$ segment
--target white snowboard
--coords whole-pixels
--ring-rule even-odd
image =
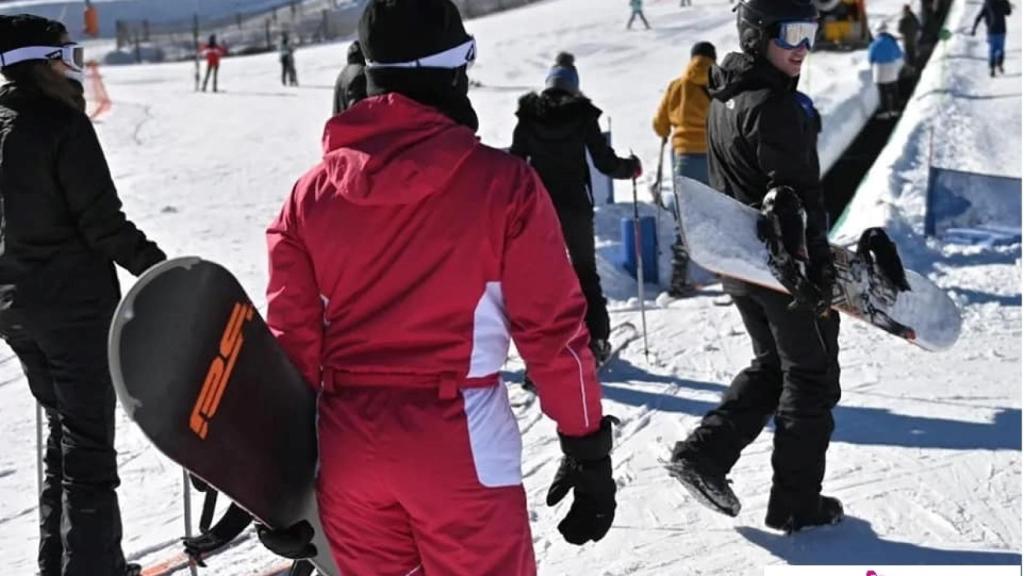
[[[838,277],[832,308],[874,325],[930,351],[946,350],[959,338],[962,322],[959,309],[945,292],[929,280],[911,270],[905,271],[912,291],[897,292],[881,281],[878,272],[859,258],[854,251],[833,245],[832,251]],[[773,275],[767,265],[769,254],[765,245],[757,236],[755,225],[760,212],[695,180],[680,176],[683,231],[692,259],[715,273],[749,282],[782,292],[787,292]]]

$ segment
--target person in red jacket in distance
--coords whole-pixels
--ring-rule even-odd
[[[584,319],[586,304],[569,259],[554,208],[536,173],[523,161],[477,141],[477,118],[469,101],[467,70],[477,50],[451,0],[371,0],[361,20],[358,35],[367,60],[368,97],[326,123],[323,160],[299,180],[267,233],[270,265],[267,322],[283,347],[319,395],[320,466],[317,487],[321,518],[334,558],[343,574],[534,575],[536,570],[521,471],[521,437],[499,374],[513,338],[537,386],[543,411],[556,421],[564,456],[546,500],[552,506],[573,491],[573,503],[558,529],[571,544],[600,540],[611,526],[615,509],[615,483],[611,473],[612,418],[602,415],[601,394]]]

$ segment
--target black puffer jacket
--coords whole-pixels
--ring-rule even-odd
[[[557,211],[591,211],[593,207],[590,176],[585,154],[588,149],[597,169],[613,178],[626,179],[631,178],[636,168],[636,162],[629,158],[619,158],[603,137],[598,122],[601,112],[585,97],[556,90],[546,90],[541,93],[528,93],[519,100],[518,119],[510,152],[527,160],[538,173],[551,196]]]
[[[808,218],[807,241],[812,262],[831,262],[827,237],[828,219],[824,206],[817,149],[817,135],[821,128],[821,119],[809,97],[796,90],[797,79],[786,76],[766,61],[743,54],[730,53],[719,66],[712,68],[709,86],[712,102],[708,118],[709,165],[711,186],[756,209],[770,188],[781,185],[791,185],[802,199]]]
[[[164,253],[126,218],[93,126],[85,114],[62,103],[44,96],[34,88],[15,84],[0,86],[0,194],[4,209],[3,237],[4,249],[0,259],[0,283],[14,289],[14,305],[55,307],[117,303],[119,292],[113,261],[136,275],[165,258]]]

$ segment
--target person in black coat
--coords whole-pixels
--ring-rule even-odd
[[[740,504],[725,478],[746,448],[773,416],[775,424],[772,485],[765,522],[769,527],[789,532],[809,526],[839,522],[844,514],[839,500],[821,494],[827,448],[833,428],[832,410],[840,396],[838,353],[839,317],[829,306],[836,276],[826,233],[828,229],[816,144],[822,122],[809,97],[796,90],[802,63],[815,39],[817,11],[810,0],[743,0],[739,7],[738,27],[743,53],[731,53],[711,72],[709,89],[712,99],[707,125],[711,187],[747,205],[759,208],[770,189],[786,186],[796,193],[806,212],[807,279],[817,288],[818,300],[811,306],[794,308],[792,296],[735,279],[723,279],[723,287],[732,297],[752,342],[754,353],[752,363],[735,377],[718,407],[707,413],[696,430],[674,447],[669,470],[697,500],[722,513],[737,516]]]
[[[921,25],[908,3],[903,6],[903,12],[898,24],[898,32],[902,36],[904,44],[905,60],[906,64],[915,69],[917,65],[918,43],[918,39],[921,29]]]
[[[334,103],[333,114],[337,115],[347,109],[355,103],[367,97],[367,84],[365,70],[366,62],[359,41],[354,41],[349,47],[347,55],[347,64],[340,73],[336,81],[334,92]]]
[[[989,46],[989,58],[990,76],[994,77],[998,68],[999,73],[1004,73],[1003,64],[1005,52],[1006,24],[1006,16],[1011,15],[1012,9],[1008,0],[985,0],[981,9],[975,20],[972,30],[971,35],[975,35],[979,24],[984,21],[987,28],[987,39]]]
[[[605,174],[618,179],[637,178],[641,172],[641,163],[635,156],[619,158],[602,135],[598,121],[602,112],[580,93],[578,76],[572,54],[560,53],[547,77],[545,90],[540,93],[529,93],[520,98],[516,125],[510,152],[527,160],[538,173],[550,195],[559,217],[569,252],[587,302],[586,323],[591,335],[592,347],[599,362],[608,356],[610,349],[608,341],[610,324],[596,263],[593,214],[594,201],[586,155],[588,150],[596,168]]]
[[[137,565],[126,565],[121,546],[122,529],[116,489],[119,483],[115,448],[115,396],[108,367],[106,334],[121,295],[114,263],[137,275],[165,258],[164,253],[125,217],[94,128],[84,112],[81,49],[70,42],[62,24],[33,16],[0,16],[0,72],[8,82],[0,88],[0,194],[2,201],[0,272],[0,334],[20,360],[32,393],[45,411],[48,429],[44,458],[45,475],[40,496],[39,573],[45,576],[119,576],[137,572]]]

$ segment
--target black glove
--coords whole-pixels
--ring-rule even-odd
[[[614,519],[616,484],[612,476],[610,453],[612,446],[612,423],[617,424],[618,420],[611,416],[604,416],[599,431],[584,437],[568,437],[559,435],[564,456],[547,495],[547,506],[555,506],[573,489],[573,502],[568,514],[558,525],[558,529],[568,543],[582,545],[589,541],[600,541],[610,528]]]
[[[313,557],[317,555],[317,548],[311,543],[315,532],[309,522],[304,520],[286,529],[272,529],[262,525],[257,525],[257,534],[262,544],[270,551],[280,556],[295,560]]]

